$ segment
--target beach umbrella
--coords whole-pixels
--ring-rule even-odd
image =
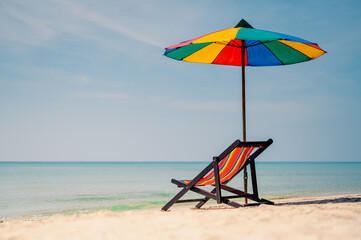
[[[246,141],[246,122],[245,87],[245,66],[272,66],[293,64],[308,61],[316,58],[326,53],[315,43],[296,37],[280,33],[255,29],[246,21],[243,18],[234,28],[230,28],[211,33],[203,36],[174,45],[165,48],[165,56],[181,61],[211,64],[241,66],[242,68],[242,111],[243,133],[243,141]],[[247,172],[245,168],[244,175],[245,192],[247,190]]]

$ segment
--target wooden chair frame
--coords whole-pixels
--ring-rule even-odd
[[[197,202],[196,208],[201,208],[208,200],[213,199],[219,204],[223,203],[236,208],[248,206],[253,206],[263,204],[269,204],[273,205],[274,203],[268,200],[259,198],[258,191],[256,174],[255,163],[255,159],[266,149],[272,144],[273,140],[270,139],[266,141],[254,142],[242,142],[238,139],[232,144],[222,153],[217,157],[213,157],[213,161],[190,182],[187,184],[181,181],[174,179],[171,180],[172,183],[183,188],[180,192],[171,199],[162,209],[163,211],[167,211],[170,207],[176,203]],[[245,163],[227,182],[221,183],[219,175],[219,169],[218,165],[220,161],[230,153],[237,147],[259,147],[256,151],[249,156]],[[248,165],[250,165],[253,193],[249,193],[225,185]],[[215,188],[210,192],[195,186],[199,180],[200,180],[213,169],[214,170],[215,182]],[[198,199],[192,199],[180,200],[189,190],[204,196],[204,198]],[[229,200],[235,198],[246,198],[254,201],[254,203],[242,204]],[[232,193],[234,195],[226,196],[222,196],[222,190]]]

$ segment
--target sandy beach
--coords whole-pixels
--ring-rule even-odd
[[[222,239],[329,239],[360,239],[361,233],[361,194],[313,198],[302,198],[289,200],[278,200],[274,206],[266,205],[236,209],[214,204],[200,210],[192,209],[190,205],[180,205],[173,207],[167,212],[162,212],[158,209],[141,210],[120,212],[100,211],[91,214],[67,215],[57,215],[40,219],[17,219],[5,221],[0,224],[0,239]]]

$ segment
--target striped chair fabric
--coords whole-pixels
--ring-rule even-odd
[[[237,147],[229,154],[220,161],[218,165],[219,166],[219,170],[220,182],[224,183],[230,180],[244,165],[246,161],[255,148],[256,147]],[[196,186],[215,185],[215,181],[214,170],[212,170],[203,178],[194,185]],[[182,182],[188,184],[192,181],[190,180],[183,180]]]

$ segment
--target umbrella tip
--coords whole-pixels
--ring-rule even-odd
[[[253,28],[246,20],[242,19],[235,27],[235,28],[240,27],[249,28]]]

